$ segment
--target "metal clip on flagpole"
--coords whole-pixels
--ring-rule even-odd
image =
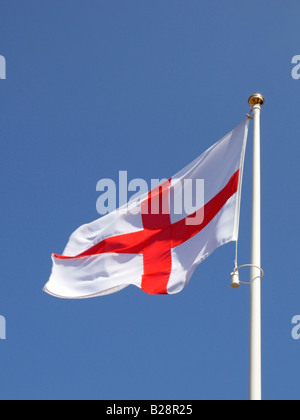
[[[240,285],[247,285],[251,286],[251,283],[258,278],[261,280],[264,278],[264,272],[262,268],[252,264],[243,264],[245,265],[237,266],[237,264],[234,270],[231,274],[231,287],[234,289],[236,289],[240,287]],[[257,277],[252,279],[251,282],[244,282],[240,281],[239,269],[245,268],[248,267],[255,268],[261,271],[261,275]]]

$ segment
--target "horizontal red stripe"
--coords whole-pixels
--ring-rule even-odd
[[[108,238],[95,245],[77,256],[71,257],[52,254],[59,259],[70,259],[107,253],[143,254],[151,246],[156,246],[159,252],[155,252],[155,259],[151,258],[151,262],[153,266],[157,265],[159,255],[164,255],[165,246],[167,250],[176,247],[185,242],[197,234],[208,225],[219,212],[229,199],[237,192],[239,179],[239,169],[232,177],[226,186],[210,201],[204,207],[204,219],[202,223],[198,225],[187,225],[185,218],[173,224],[170,223],[170,214],[142,214],[144,229],[143,231],[120,235]],[[149,198],[142,203],[142,208],[148,206],[151,199],[151,193],[149,193]],[[197,213],[193,213],[190,217],[195,217]],[[151,272],[149,267],[146,272]],[[151,251],[152,256],[154,256],[152,249]]]
[[[71,259],[101,254],[108,253],[114,253],[137,254],[142,254],[145,244],[145,235],[144,231],[139,231],[137,232],[110,237],[104,240],[78,255],[73,257],[57,255],[58,254],[53,254],[56,258],[61,259]]]
[[[183,243],[187,241],[197,234],[207,226],[215,217],[220,211],[229,199],[236,193],[238,189],[239,179],[239,169],[232,177],[226,186],[210,201],[204,206],[204,218],[203,222],[199,225],[187,225],[186,220],[187,219],[183,219],[178,222],[173,224],[171,230],[171,243],[172,249]],[[196,217],[196,212],[189,217],[193,218]]]

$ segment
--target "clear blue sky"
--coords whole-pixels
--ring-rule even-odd
[[[62,253],[70,234],[82,224],[96,219],[97,181],[104,177],[118,180],[119,170],[127,170],[129,178],[169,178],[242,121],[248,109],[247,98],[254,92],[261,91],[267,99],[262,114],[262,225],[264,282],[262,298],[263,332],[263,398],[268,399],[298,399],[300,395],[300,342],[291,339],[292,316],[300,314],[299,244],[299,200],[300,82],[291,77],[292,57],[299,53],[299,2],[266,1],[140,0],[83,0],[0,1],[0,52],[7,60],[7,80],[0,80],[1,184],[1,240],[0,313],[7,319],[7,341],[0,341],[0,399],[248,399],[249,289],[245,286],[234,292],[230,287],[230,274],[233,268],[234,244],[222,247],[197,269],[188,287],[180,295],[152,297],[133,287],[112,296],[80,301],[59,300],[41,292],[51,273],[51,252]],[[251,155],[252,133],[251,127],[246,160],[240,234],[240,264],[248,263],[250,258]],[[242,279],[249,281],[247,269]]]

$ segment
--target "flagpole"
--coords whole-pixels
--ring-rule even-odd
[[[261,94],[256,93],[249,98],[249,104],[252,108],[254,125],[253,130],[253,168],[252,213],[251,263],[250,286],[250,357],[249,380],[249,400],[262,400],[261,359],[261,272],[259,268],[261,267],[261,168],[260,145],[260,117],[261,109],[265,101]]]

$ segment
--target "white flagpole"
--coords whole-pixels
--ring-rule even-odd
[[[260,269],[261,265],[261,170],[260,147],[260,116],[261,108],[265,102],[264,97],[260,94],[256,93],[249,98],[249,103],[252,108],[254,124],[253,143],[253,181],[252,204],[252,225],[251,256],[250,301],[250,355],[249,400],[262,400],[261,358],[261,273]]]

